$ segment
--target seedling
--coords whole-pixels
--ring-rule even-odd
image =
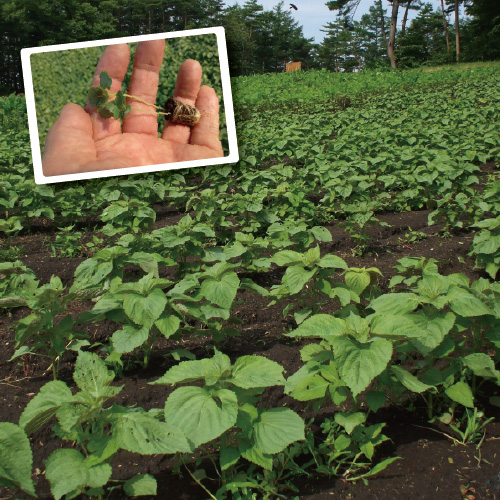
[[[100,72],[100,86],[89,88],[88,97],[90,105],[96,109],[100,116],[106,119],[113,117],[116,120],[124,118],[132,109],[131,105],[126,103],[126,98],[133,99],[161,111],[155,111],[154,113],[164,115],[166,120],[176,123],[192,126],[199,122],[201,115],[200,111],[195,107],[183,103],[173,98],[169,98],[165,104],[165,108],[147,102],[133,95],[126,94],[121,90],[115,93],[110,91],[112,80],[107,72]]]

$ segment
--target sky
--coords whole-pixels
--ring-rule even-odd
[[[325,34],[320,31],[327,23],[334,20],[336,15],[334,11],[330,11],[326,5],[326,0],[291,0],[293,4],[297,6],[297,11],[291,9],[292,16],[303,28],[303,33],[306,38],[314,38],[314,42],[321,43]],[[374,5],[374,0],[362,0],[353,19],[359,20],[363,14],[368,13],[370,6]],[[263,6],[265,10],[272,10],[279,2],[279,0],[258,0],[257,3]],[[390,18],[391,10],[391,5],[386,0],[382,0],[383,8],[387,10],[387,14]],[[440,0],[427,0],[427,2],[432,4],[435,10],[442,5]],[[404,9],[400,7],[398,15],[398,25],[401,26],[401,22],[404,14]],[[234,5],[235,2],[242,6],[246,0],[238,0],[237,2],[226,0],[226,5]],[[409,15],[409,21],[417,15],[414,11],[410,10]],[[290,6],[289,1],[285,1],[285,8]]]

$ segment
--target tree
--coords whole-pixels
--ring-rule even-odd
[[[396,56],[395,51],[395,41],[397,26],[397,21],[399,5],[399,0],[392,0],[391,24],[388,45],[388,56],[390,60],[391,66],[393,69],[397,68]]]
[[[395,42],[397,27],[397,20],[399,5],[399,0],[388,0],[392,2],[391,23],[389,38],[387,44],[387,50],[389,59],[392,67],[397,68],[395,49]],[[332,0],[325,3],[330,10],[338,10],[338,17],[342,16],[350,20],[361,2],[361,0]],[[385,27],[384,29],[384,35],[385,33]]]
[[[405,10],[404,16],[403,16],[401,32],[401,36],[404,37],[405,33],[406,25],[407,23],[409,10],[420,10],[422,7],[422,1],[420,0],[406,0],[405,5],[406,5]]]
[[[468,15],[473,17],[470,21],[464,28],[464,55],[468,60],[495,59],[500,59],[500,2],[489,0],[474,0],[473,3],[466,5],[466,11]]]
[[[364,67],[373,68],[378,66],[387,64],[387,39],[385,31],[385,25],[389,22],[386,16],[386,10],[382,9],[381,0],[377,0],[374,5],[369,8],[369,13],[362,16],[360,23],[360,27],[363,31],[364,35]]]
[[[400,65],[406,67],[419,66],[434,59],[441,62],[447,55],[444,37],[442,35],[442,20],[440,12],[433,10],[432,4],[425,4],[417,16],[411,23],[404,37],[401,37],[398,46],[398,60]]]
[[[446,39],[447,47],[447,51],[449,54],[450,50],[450,42],[449,38],[448,25],[445,12],[444,9],[444,5],[443,0],[441,0],[441,7],[443,22],[444,30]]]

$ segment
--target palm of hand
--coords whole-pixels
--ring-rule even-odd
[[[209,158],[222,157],[223,153],[219,139],[218,100],[212,88],[201,86],[201,67],[196,61],[188,60],[180,67],[174,97],[187,104],[195,105],[202,110],[202,117],[194,127],[169,123],[165,125],[162,135],[158,138],[157,119],[146,105],[132,101],[133,110],[125,119],[122,127],[120,122],[113,119],[104,119],[87,103],[85,110],[75,104],[66,105],[48,134],[43,160],[44,175],[57,175],[170,163]],[[158,84],[158,76],[164,54],[164,39],[139,43],[136,54],[129,92],[148,102],[155,103]],[[127,44],[118,44],[107,48],[98,64],[93,85],[98,84],[100,71],[107,71],[113,79],[112,89],[119,91],[128,65],[129,51]]]

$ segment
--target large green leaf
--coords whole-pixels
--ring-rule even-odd
[[[284,408],[274,408],[269,410],[262,412],[258,421],[254,424],[255,440],[257,447],[265,453],[274,454],[281,452],[289,445],[294,442],[305,439],[304,426],[304,422],[300,416],[290,409]]]
[[[335,337],[343,335],[346,329],[344,320],[327,314],[317,314],[309,318],[299,325],[299,327],[286,335],[293,337],[298,337],[319,338],[330,341]]]
[[[71,391],[65,383],[61,381],[51,381],[44,385],[39,392],[28,404],[21,415],[19,422],[20,427],[25,431],[28,436],[35,432],[40,428],[54,416],[59,408],[65,403],[71,401],[73,396]]]
[[[487,378],[492,378],[498,380],[500,383],[500,371],[495,369],[495,365],[493,359],[485,353],[473,353],[463,358],[464,364],[472,370],[475,375]]]
[[[371,342],[363,344],[345,337],[334,338],[332,342],[335,355],[335,359],[343,382],[349,387],[355,396],[367,388],[374,378],[378,375],[385,369],[391,358],[392,354],[392,344],[388,340],[382,339],[377,339]]]
[[[170,395],[165,404],[165,420],[171,425],[180,429],[193,443],[196,447],[218,437],[233,426],[236,422],[238,410],[237,398],[234,392],[226,389],[214,390],[198,387],[182,387],[177,389]]]
[[[101,360],[97,354],[88,352],[80,352],[75,363],[75,369],[73,374],[73,378],[78,387],[86,394],[95,399],[110,397],[116,394],[116,388],[108,387],[114,378],[113,372],[107,369],[106,364]]]
[[[136,324],[150,328],[163,312],[167,303],[167,299],[163,291],[159,288],[155,288],[146,296],[134,293],[127,294],[124,301],[123,305],[125,312],[129,318],[135,322]]]
[[[313,270],[307,271],[304,267],[300,266],[292,266],[288,267],[283,278],[283,282],[287,287],[291,294],[295,294],[301,291],[305,284],[313,277],[317,270]]]
[[[470,387],[467,383],[460,381],[446,389],[445,392],[449,398],[462,405],[470,408],[474,408],[474,399],[472,391]]]
[[[345,282],[347,286],[351,289],[359,296],[369,285],[371,280],[368,272],[360,271],[359,272],[353,271],[347,271],[345,274]]]
[[[464,317],[474,317],[484,315],[494,315],[494,311],[492,310],[478,298],[469,292],[458,287],[452,286],[448,293],[450,308],[457,314]]]
[[[89,486],[95,488],[105,485],[110,478],[112,470],[110,465],[106,463],[97,465],[93,467],[89,467],[82,454],[78,451],[74,449],[58,449],[52,453],[46,462],[46,476],[50,483],[51,487],[51,492],[56,500],[69,493],[76,492],[85,487]]]
[[[389,294],[385,294],[378,297],[370,302],[369,307],[377,313],[382,315],[389,314],[393,316],[397,316],[402,314],[411,312],[417,308],[419,304],[418,296],[412,293],[393,293]]]
[[[144,412],[139,412],[129,411],[119,415],[114,428],[114,435],[120,448],[122,448],[128,451],[144,455],[163,454],[171,454],[179,452],[187,452],[191,451],[191,446],[183,433],[168,423],[161,422]]]
[[[200,290],[202,295],[211,302],[225,309],[230,309],[232,303],[236,296],[239,284],[239,278],[235,272],[229,272],[222,275],[219,280],[217,279],[210,278],[203,281]]]
[[[145,327],[138,329],[131,325],[124,325],[122,330],[115,331],[110,339],[114,350],[120,353],[127,353],[131,352],[136,348],[140,346],[148,339],[149,333],[149,328]]]
[[[31,477],[33,458],[29,439],[21,428],[13,423],[5,422],[0,422],[0,485],[19,489],[32,496],[36,496],[35,491],[34,484]]]
[[[285,381],[283,374],[284,368],[276,362],[260,356],[241,356],[236,361],[233,367],[230,382],[237,386],[245,389],[267,387],[277,385],[284,385]]]

